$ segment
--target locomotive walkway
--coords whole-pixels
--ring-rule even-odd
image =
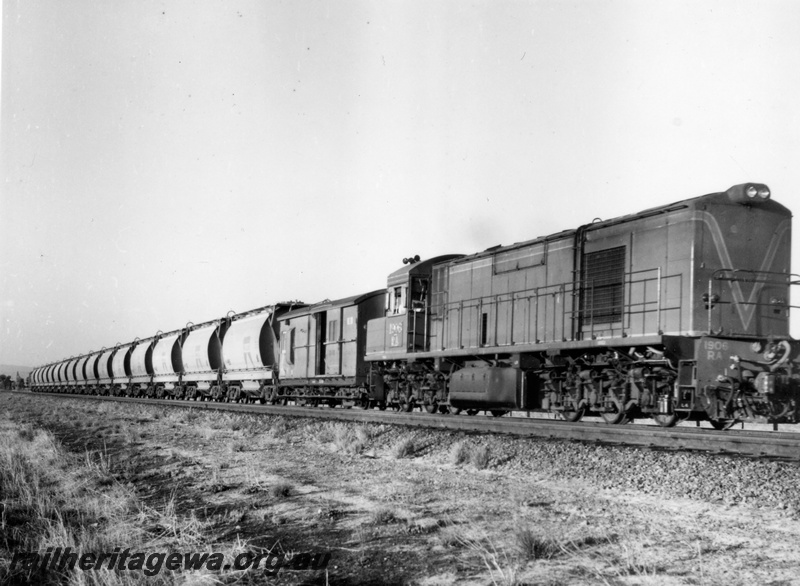
[[[435,415],[424,413],[406,413],[390,411],[320,407],[280,406],[238,403],[199,402],[169,399],[153,399],[47,393],[35,393],[42,396],[101,401],[111,401],[183,408],[206,409],[244,413],[326,419],[350,422],[387,424],[476,433],[498,433],[523,437],[535,437],[554,440],[565,440],[612,445],[646,447],[663,450],[687,450],[721,454],[734,454],[743,456],[800,460],[800,433],[795,432],[736,430],[720,431],[696,427],[683,427],[663,428],[657,425],[630,424],[626,425],[613,425],[585,421],[576,423],[540,418],[526,417],[524,413],[504,417],[453,415]]]

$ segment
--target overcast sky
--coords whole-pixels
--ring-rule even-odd
[[[800,1],[583,1],[113,0],[3,0],[0,249],[0,364],[36,365],[225,315],[293,298],[313,302],[381,288],[405,256],[473,252],[716,191],[750,180],[768,183],[776,200],[800,210]],[[796,236],[793,273],[800,272]]]

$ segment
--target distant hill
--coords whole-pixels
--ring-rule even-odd
[[[12,365],[6,365],[0,364],[0,374],[4,374],[12,377],[16,377],[17,371],[21,377],[24,378],[33,370],[33,368],[24,366]]]

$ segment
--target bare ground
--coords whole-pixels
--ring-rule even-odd
[[[792,504],[717,497],[690,498],[637,487],[607,489],[597,479],[597,469],[610,478],[626,477],[631,471],[610,457],[607,463],[603,451],[589,451],[595,473],[581,475],[586,448],[577,444],[405,429],[391,426],[332,424],[313,420],[235,415],[202,411],[3,394],[4,419],[50,429],[70,451],[99,453],[112,463],[114,481],[133,490],[149,508],[174,506],[179,515],[200,519],[207,545],[241,543],[257,551],[332,553],[326,571],[283,571],[271,578],[259,571],[219,573],[214,580],[230,583],[323,584],[699,584],[800,584],[800,511]],[[533,456],[545,450],[560,452],[570,462],[549,467]],[[657,455],[653,451],[628,451],[645,465]],[[797,464],[784,463],[771,470],[796,474]],[[700,475],[706,456],[688,456]],[[174,573],[174,583],[192,582],[192,574]]]

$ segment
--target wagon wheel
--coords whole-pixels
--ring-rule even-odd
[[[723,431],[728,430],[739,421],[735,419],[725,419],[721,418],[719,419],[713,419],[709,420],[710,423],[715,430]]]
[[[449,413],[453,415],[458,415],[460,414],[462,410],[461,408],[450,405],[449,408]]]
[[[414,404],[413,400],[408,399],[404,399],[402,403],[400,403],[401,410],[404,412],[410,412],[414,409]]]
[[[579,408],[579,409],[567,411],[567,410],[557,412],[562,419],[568,422],[576,422],[580,421],[583,417],[585,413],[585,408]]]
[[[678,415],[673,413],[674,414],[657,414],[653,415],[653,418],[659,426],[667,428],[675,426],[678,423],[679,419]]]
[[[509,413],[509,411],[507,410],[491,410],[491,412],[492,416],[497,417],[501,417]]]
[[[439,406],[437,401],[433,400],[425,403],[424,408],[426,412],[430,414],[434,414],[439,410]]]
[[[445,414],[449,413],[450,410],[447,405],[441,405],[441,403],[438,407],[438,410],[440,414]]]
[[[479,410],[477,409],[467,409],[466,412],[468,416],[474,416],[478,414]]]

